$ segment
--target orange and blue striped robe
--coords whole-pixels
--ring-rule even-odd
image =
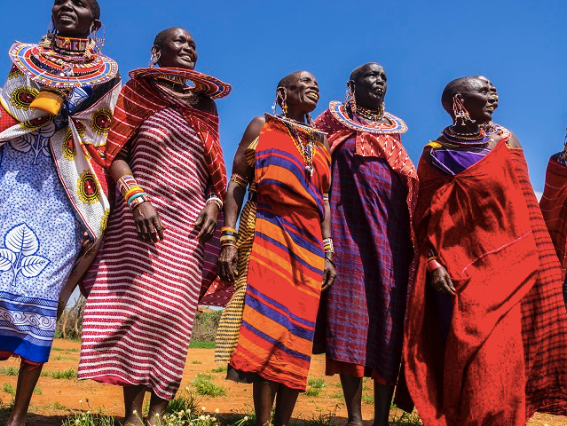
[[[320,297],[325,260],[322,240],[321,223],[324,218],[324,194],[328,192],[330,185],[330,153],[319,141],[313,159],[314,174],[310,176],[306,173],[304,160],[295,145],[291,134],[285,124],[268,114],[259,138],[255,156],[255,180],[258,185],[256,227],[249,265],[245,303],[239,340],[230,362],[232,367],[243,372],[255,373],[265,379],[279,383],[294,389],[305,390],[310,363],[315,324]],[[295,128],[298,133],[302,130]]]

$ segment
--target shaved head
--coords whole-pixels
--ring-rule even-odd
[[[167,38],[170,33],[174,31],[179,29],[180,30],[186,31],[186,30],[180,27],[171,27],[162,31],[157,34],[154,40],[154,46],[163,47],[163,44]]]
[[[453,100],[454,96],[461,93],[470,91],[471,88],[476,88],[482,85],[482,81],[477,77],[470,76],[466,77],[462,77],[454,80],[448,83],[443,92],[441,100],[444,108],[451,115],[453,108]]]
[[[277,86],[278,88],[282,87],[287,88],[289,88],[292,83],[297,79],[298,75],[302,73],[304,71],[296,71],[282,78],[279,82]]]
[[[358,67],[353,70],[350,75],[349,80],[356,81],[371,67],[374,66],[378,66],[382,68],[383,68],[381,65],[375,62],[369,62]]]
[[[90,5],[92,9],[93,15],[93,19],[99,20],[101,12],[100,11],[100,6],[97,0],[87,0]]]

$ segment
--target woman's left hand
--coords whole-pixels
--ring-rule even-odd
[[[324,291],[328,290],[333,283],[336,277],[335,265],[334,264],[331,258],[325,257],[325,267],[323,276],[323,280],[322,291]]]
[[[211,202],[206,205],[200,213],[193,225],[201,229],[197,237],[202,242],[206,242],[210,240],[213,236],[217,226],[217,219],[219,211],[216,203]]]

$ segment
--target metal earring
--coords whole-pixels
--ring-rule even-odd
[[[278,103],[278,99],[276,96],[276,99],[275,99],[273,104],[271,108],[272,110],[272,115],[276,116],[276,108]]]
[[[459,118],[464,126],[467,120],[475,124],[475,120],[472,120],[468,111],[464,106],[464,103],[461,97],[461,94],[456,94],[453,98],[453,111],[455,118],[454,125],[458,125]]]
[[[159,52],[155,53],[157,52],[152,51],[150,60],[149,64],[149,68],[154,68],[158,63],[161,56],[161,53]]]

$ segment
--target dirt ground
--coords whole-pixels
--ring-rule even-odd
[[[122,398],[122,389],[117,386],[104,385],[89,381],[79,382],[75,379],[54,379],[50,377],[41,377],[31,403],[30,415],[27,424],[36,426],[60,426],[69,414],[90,410],[94,412],[101,410],[120,419],[123,415]],[[190,349],[181,389],[187,387],[195,393],[191,383],[198,372],[214,375],[214,383],[225,387],[228,397],[199,397],[200,405],[206,407],[206,411],[211,413],[218,408],[222,414],[236,413],[245,414],[252,412],[252,395],[251,385],[237,384],[224,379],[225,373],[221,372],[215,373],[211,371],[220,365],[214,363],[214,349]],[[333,413],[336,417],[334,424],[340,426],[346,424],[346,411],[338,377],[324,377],[324,356],[315,356],[312,363],[310,378],[323,378],[325,383],[318,396],[300,395],[293,417],[309,420],[322,414]],[[63,340],[55,340],[50,361],[44,366],[44,371],[62,371],[77,368],[80,346],[78,342]],[[5,405],[12,401],[11,387],[15,388],[17,377],[0,373],[0,398]],[[567,426],[567,418],[555,416],[537,414],[527,425],[534,426]],[[371,382],[365,382],[364,392],[363,412],[367,425],[370,426],[373,413],[373,407],[371,402],[372,386]],[[19,361],[14,359],[0,362],[0,372],[4,372],[10,367],[19,368]],[[4,425],[7,417],[7,412],[0,412],[0,425]],[[393,416],[402,414],[393,410]]]

